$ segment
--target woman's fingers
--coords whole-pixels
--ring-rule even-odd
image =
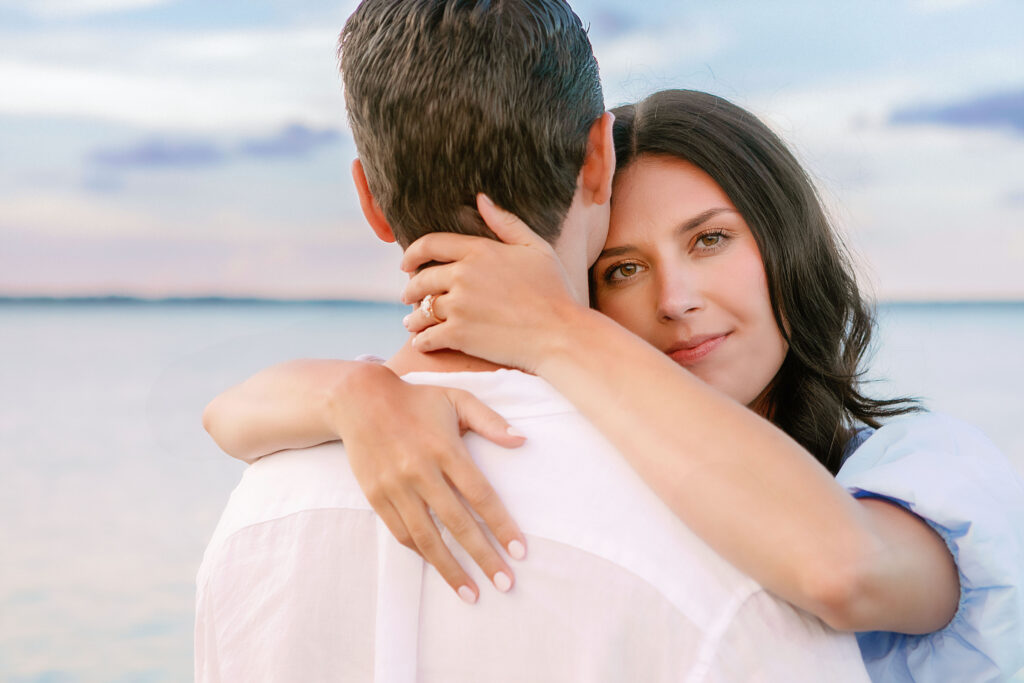
[[[430,312],[426,311],[421,303],[411,312],[403,318],[403,324],[408,331],[414,333],[422,331],[422,330],[445,321],[446,317],[443,311],[443,304],[439,303],[443,295],[433,296]]]
[[[498,413],[481,401],[470,392],[457,389],[447,389],[446,394],[454,407],[459,421],[460,429],[464,431],[472,431],[497,444],[509,448],[517,447],[523,444],[526,438],[523,434],[516,430]]]
[[[434,232],[421,237],[414,242],[405,250],[401,264],[401,270],[408,272],[413,272],[426,263],[433,261],[447,263],[459,260],[465,257],[480,240],[492,241],[486,238],[446,232]]]
[[[495,246],[493,240],[484,237],[463,235],[444,232],[426,234],[408,247],[404,253],[401,265],[402,271],[413,272],[428,262],[450,263],[463,260],[475,249],[484,249]],[[517,216],[495,205],[486,194],[477,194],[477,207],[485,223],[498,238],[507,245],[515,245],[550,249],[550,245]]]
[[[526,555],[526,542],[525,537],[506,509],[499,496],[480,471],[466,452],[457,455],[449,465],[447,476],[453,487],[459,491],[468,504],[480,517],[499,543],[513,559],[524,560]],[[466,548],[465,544],[460,538],[460,543]],[[487,549],[491,549],[488,542]]]
[[[418,553],[419,549],[415,545],[409,532],[401,516],[388,499],[378,499],[376,500],[370,500],[372,507],[388,529],[400,544]]]
[[[417,333],[438,323],[432,319],[422,314],[421,310],[417,309],[406,316],[403,320],[404,327],[411,333]]]
[[[525,555],[525,538],[475,464],[460,435],[470,429],[505,447],[519,446],[525,438],[510,430],[507,421],[466,391],[439,387],[410,385],[397,380],[384,411],[388,419],[383,419],[370,409],[370,426],[363,420],[345,434],[350,466],[371,505],[398,541],[416,551],[437,570],[463,600],[475,603],[480,591],[446,544],[431,511],[500,591],[509,590],[514,579],[503,554],[494,545],[494,539],[518,560]],[[474,513],[488,526],[482,528]]]
[[[500,592],[506,592],[511,588],[514,581],[513,573],[499,553],[492,544],[477,521],[451,488],[447,481],[440,479],[431,491],[423,491],[425,499],[429,497],[431,507],[453,537],[468,553]]]
[[[431,267],[413,276],[406,285],[401,296],[402,303],[418,305],[427,294],[439,295],[448,291],[451,284],[455,279],[457,264],[451,263]]]
[[[453,349],[458,350],[450,335],[446,335],[447,330],[444,325],[434,325],[422,330],[414,335],[411,342],[414,349],[421,353],[428,353],[434,351],[446,349]]]
[[[539,236],[525,223],[515,215],[499,207],[484,193],[478,193],[477,198],[477,205],[479,213],[487,225],[497,237],[507,244],[530,246],[541,244],[547,246],[546,242]]]
[[[490,242],[489,238],[444,232],[434,232],[421,237],[405,250],[401,264],[402,271],[413,272],[424,264],[432,261],[448,263],[463,259],[473,249],[482,243]],[[483,220],[496,236],[506,244],[525,245],[546,245],[548,244],[516,216],[498,207],[485,194],[477,194],[477,206]]]
[[[410,495],[401,497],[395,505],[410,536],[416,551],[428,562],[438,570],[444,580],[465,602],[472,604],[476,602],[479,592],[474,582],[464,570],[449,550],[422,500]]]

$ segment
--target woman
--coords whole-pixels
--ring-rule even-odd
[[[614,112],[618,166],[608,241],[592,272],[592,303],[610,319],[556,295],[562,278],[546,244],[485,200],[478,205],[485,220],[509,244],[449,235],[431,234],[408,248],[402,266],[411,271],[430,260],[446,263],[415,274],[403,295],[410,303],[431,295],[430,305],[406,318],[419,351],[451,348],[536,373],[549,381],[597,425],[670,508],[713,548],[774,593],[841,629],[856,630],[871,675],[878,680],[993,680],[1017,670],[1021,650],[1024,491],[1012,468],[979,434],[951,420],[925,415],[902,417],[881,428],[880,420],[913,410],[907,401],[874,401],[858,391],[859,364],[870,339],[871,319],[809,180],[779,139],[752,115],[712,95],[670,90]],[[243,458],[342,437],[368,496],[396,536],[413,547],[431,521],[425,510],[451,470],[464,473],[451,483],[477,505],[480,516],[513,558],[525,555],[525,539],[478,475],[466,476],[465,453],[455,438],[430,438],[435,447],[421,448],[422,432],[445,414],[507,446],[517,442],[499,418],[458,392],[405,387],[383,368],[307,361],[266,371],[212,402],[206,416],[208,428],[225,450]],[[440,521],[468,531],[458,539],[490,576],[512,572],[476,526],[453,518]],[[424,553],[454,588],[477,590],[447,552]],[[544,307],[519,304],[535,300],[544,291]]]

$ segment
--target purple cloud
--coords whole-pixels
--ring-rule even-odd
[[[589,30],[606,38],[615,38],[628,33],[640,27],[642,23],[636,16],[634,12],[623,11],[613,6],[604,6],[585,17],[589,20]]]
[[[890,117],[890,122],[896,124],[908,124],[931,123],[956,127],[973,127],[1003,129],[1008,128],[1019,134],[1024,135],[1024,89],[1014,91],[995,93],[944,105],[928,105],[908,107],[895,111]]]
[[[206,168],[220,165],[241,158],[280,159],[292,159],[305,157],[318,148],[337,143],[342,135],[335,129],[314,129],[299,123],[292,123],[270,135],[248,139],[236,146],[228,146],[212,141],[196,139],[184,140],[154,137],[130,146],[100,148],[92,151],[86,158],[92,167],[112,171],[120,171],[136,169],[181,168]]]
[[[1024,189],[1017,189],[1006,193],[1002,198],[1005,205],[1024,208]]]
[[[333,129],[313,129],[301,124],[295,123],[287,126],[274,135],[262,138],[255,138],[247,140],[239,147],[239,153],[250,157],[267,158],[297,158],[306,156],[319,147],[334,144],[340,139],[340,133]]]
[[[95,150],[87,158],[92,164],[116,169],[139,168],[187,167],[206,167],[218,165],[224,162],[226,155],[218,146],[204,141],[179,141],[156,138],[152,138],[136,145],[120,148],[103,148]]]

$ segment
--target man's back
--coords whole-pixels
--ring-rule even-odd
[[[415,373],[405,378],[416,383],[443,384],[471,390],[529,437],[524,447],[510,452],[470,435],[468,447],[528,538],[529,558],[516,566],[517,585],[506,595],[486,588],[489,582],[458,547],[454,554],[484,588],[476,605],[465,605],[432,569],[392,539],[361,494],[338,443],[266,457],[250,467],[228,505],[198,573],[197,681],[317,680],[386,681],[642,681],[867,680],[853,636],[832,633],[817,620],[777,600],[716,555],[673,516],[589,423],[544,381],[512,370],[476,373]]]

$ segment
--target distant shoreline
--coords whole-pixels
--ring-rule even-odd
[[[156,306],[166,305],[235,306],[323,306],[327,307],[384,306],[406,307],[398,301],[354,299],[292,299],[261,297],[200,296],[196,297],[142,297],[122,295],[103,296],[0,296],[0,305],[97,305]],[[916,307],[943,306],[973,306],[1012,307],[1024,305],[1024,299],[935,300],[919,299],[877,300],[879,306]]]
[[[259,306],[266,305],[279,306],[298,305],[307,306],[311,305],[334,306],[404,306],[399,302],[393,301],[350,299],[293,299],[250,297],[233,297],[211,296],[189,297],[142,297],[118,295],[102,296],[63,297],[57,296],[0,296],[0,305],[9,304],[75,304],[92,305],[96,304],[115,305],[249,305]]]

